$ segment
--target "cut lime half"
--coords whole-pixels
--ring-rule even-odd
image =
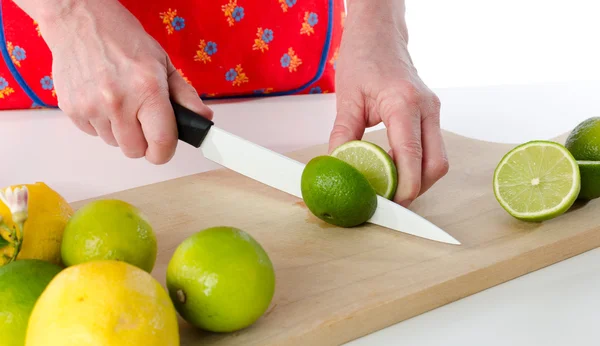
[[[499,163],[494,172],[493,185],[495,196],[502,207],[515,218],[527,221],[544,221],[560,215],[567,211],[577,198],[580,191],[580,175],[578,163],[571,154],[564,146],[552,141],[534,140],[520,145],[514,148],[506,154]]]
[[[397,169],[392,159],[388,153],[380,147],[375,144],[366,141],[358,140],[354,140],[341,145],[334,150],[331,155],[346,162],[354,167],[365,176],[375,190],[377,194],[387,199],[391,199],[394,195],[396,191],[398,183],[398,178]]]

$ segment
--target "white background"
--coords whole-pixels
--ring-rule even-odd
[[[409,35],[409,48],[416,66],[425,82],[434,88],[446,87],[525,84],[567,81],[600,80],[600,1],[592,0],[406,0]]]

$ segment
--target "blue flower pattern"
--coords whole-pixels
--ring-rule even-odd
[[[290,66],[291,58],[289,54],[285,53],[280,60],[281,66],[285,68]]]
[[[292,7],[296,4],[297,0],[286,0],[286,4],[290,7]]]
[[[310,92],[308,93],[313,94],[318,94],[322,93],[322,89],[318,86],[311,88]]]
[[[318,15],[315,13],[310,13],[308,19],[308,24],[312,27],[318,23]]]
[[[230,82],[234,81],[235,80],[237,76],[237,72],[232,67],[226,74],[226,80]]]
[[[232,14],[232,18],[233,17],[235,21],[239,22],[240,20],[244,18],[244,8],[239,6],[235,8]]]
[[[53,79],[48,76],[44,76],[40,81],[41,85],[44,90],[51,90],[54,88]]]
[[[22,48],[19,46],[15,46],[13,51],[12,53],[14,57],[17,61],[22,61],[26,59],[26,51]]]
[[[177,31],[178,31],[182,30],[185,26],[185,22],[184,18],[177,16],[175,16],[171,24],[173,28]]]
[[[262,40],[266,43],[270,43],[273,39],[273,31],[270,29],[265,29],[262,36]]]
[[[208,55],[212,55],[216,53],[217,51],[217,45],[215,42],[209,41],[204,49],[204,50]]]
[[[3,90],[7,88],[8,87],[8,83],[5,78],[1,77],[0,78],[0,90]]]

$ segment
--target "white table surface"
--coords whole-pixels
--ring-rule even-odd
[[[600,333],[597,323],[600,319],[600,250],[594,250],[416,317],[349,343],[353,346],[372,345],[524,345],[597,345]],[[117,148],[113,148],[77,130],[60,111],[16,111],[0,113],[0,145],[1,151],[0,186],[38,181],[44,181],[71,201],[77,200],[213,169],[218,167],[204,159],[196,149],[182,143],[171,163],[163,166],[154,166],[142,159],[134,160],[125,158]],[[536,138],[550,138],[570,130],[582,120],[592,116],[600,116],[600,105],[597,101],[600,81],[539,85],[435,89],[442,101],[442,128],[464,135],[491,141],[518,143]],[[218,126],[279,152],[287,152],[327,141],[335,113],[334,95],[313,95],[226,102],[212,105]]]

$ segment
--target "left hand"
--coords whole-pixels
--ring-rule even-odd
[[[408,53],[406,27],[404,23],[404,8],[394,1],[355,1],[350,3],[337,63],[336,86],[337,115],[330,139],[330,151],[347,141],[361,139],[366,128],[383,122],[386,126],[392,156],[398,168],[399,183],[394,202],[407,206],[447,173],[449,165],[440,128],[440,100],[420,79]],[[380,6],[382,2],[390,6]]]

